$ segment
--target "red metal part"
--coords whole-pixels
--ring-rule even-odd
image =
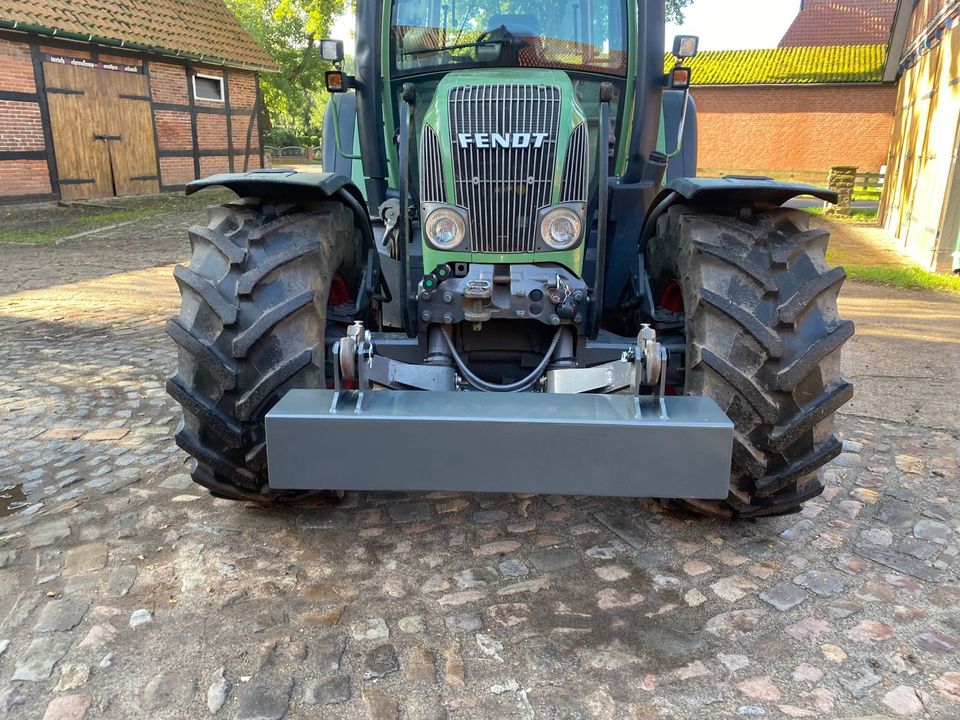
[[[334,307],[350,303],[352,298],[349,288],[345,279],[339,272],[332,279],[329,297],[328,304]]]

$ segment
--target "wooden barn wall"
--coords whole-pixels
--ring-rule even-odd
[[[960,185],[960,164],[957,159],[960,142],[960,27],[956,27],[946,33],[941,42],[904,73],[899,82],[897,108],[888,166],[888,181],[882,211],[886,229],[902,246],[904,252],[915,261],[930,269],[949,270],[960,230],[960,202],[957,198]],[[931,8],[921,4],[916,11],[924,16]]]
[[[187,62],[73,42],[34,37],[20,33],[0,32],[0,203],[60,199],[54,143],[43,77],[42,58],[47,53],[100,61],[132,64],[142,67],[148,80],[151,114],[161,192],[178,190],[191,180],[211,174],[263,167],[257,73]],[[223,79],[224,103],[194,98],[191,76],[196,73]]]

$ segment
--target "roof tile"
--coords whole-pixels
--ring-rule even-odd
[[[0,0],[0,20],[67,33],[92,36],[96,39],[145,46],[164,54],[185,54],[206,59],[211,62],[276,69],[276,65],[270,56],[242,27],[222,0],[56,0]]]
[[[862,45],[858,46],[837,46],[795,47],[757,50],[711,51],[702,52],[685,64],[692,68],[693,85],[743,85],[774,84],[794,85],[832,83],[870,83],[882,81],[887,45]],[[668,54],[665,60],[665,68],[669,71],[676,61]]]

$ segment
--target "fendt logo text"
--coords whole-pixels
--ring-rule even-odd
[[[517,149],[534,148],[539,150],[550,135],[547,133],[458,133],[459,146],[464,149],[474,147],[483,149],[494,148]]]

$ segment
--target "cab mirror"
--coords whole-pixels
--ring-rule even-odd
[[[332,39],[322,39],[320,42],[320,52],[323,59],[330,62],[339,63],[343,61],[344,57],[344,46],[343,41]]]
[[[672,55],[681,60],[692,58],[696,56],[698,52],[699,40],[698,36],[691,36],[677,35],[674,40],[673,51]]]

